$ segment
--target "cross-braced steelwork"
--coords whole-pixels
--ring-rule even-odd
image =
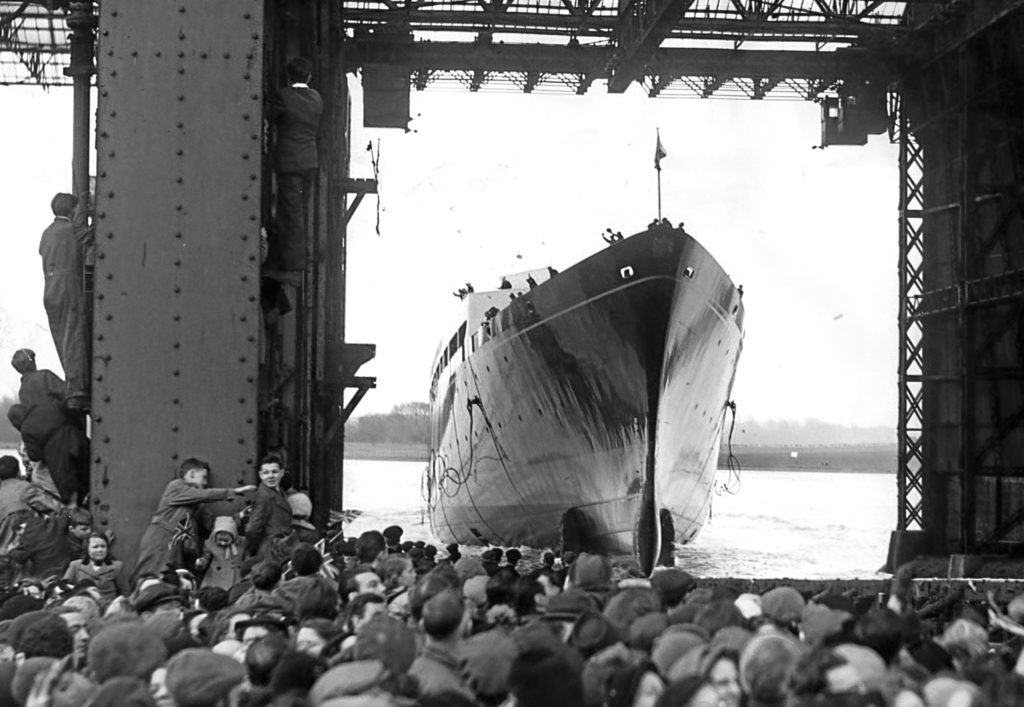
[[[38,4],[20,1],[0,0],[0,85],[28,84],[33,85],[71,85],[72,79],[64,75],[63,70],[68,64],[70,52],[69,40],[70,32],[65,22],[63,14],[54,14]]]
[[[924,156],[921,147],[910,130],[905,112],[897,107],[900,193],[899,310],[899,382],[898,457],[897,475],[898,501],[897,530],[921,530],[924,524],[923,509],[923,437],[924,433],[923,402],[923,358],[924,354],[922,320],[916,315],[923,291],[924,235]]]

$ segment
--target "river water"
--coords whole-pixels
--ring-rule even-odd
[[[795,472],[743,470],[738,492],[714,495],[711,518],[694,541],[677,551],[677,565],[700,577],[837,579],[875,578],[886,557],[890,533],[896,522],[896,478],[892,473]],[[359,460],[345,460],[345,508],[361,510],[363,514],[345,528],[348,536],[398,523],[406,531],[402,539],[425,540],[441,547],[421,509],[421,479],[424,463]]]
[[[677,564],[698,576],[708,577],[833,579],[876,578],[886,558],[890,533],[896,522],[896,475],[881,473],[742,471],[739,492],[714,496],[711,520],[692,543],[677,551]],[[405,529],[403,538],[438,543],[420,509],[422,463],[355,460],[345,461],[345,507],[364,512],[345,529],[348,536],[396,523]]]

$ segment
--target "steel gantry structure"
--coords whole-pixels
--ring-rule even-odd
[[[81,68],[71,71],[70,26],[89,29],[82,13],[97,11],[101,149],[117,137],[106,104],[133,81],[176,81],[170,54],[141,74],[122,37],[144,36],[153,45],[180,43],[177,77],[209,62],[197,59],[193,36],[231,46],[248,59],[241,83],[259,100],[291,51],[312,47],[329,103],[326,127],[333,160],[321,169],[316,198],[313,250],[322,248],[304,283],[302,314],[293,331],[249,332],[241,348],[263,339],[258,387],[250,370],[238,396],[244,409],[260,398],[259,426],[300,448],[299,464],[341,468],[340,430],[352,405],[322,404],[325,391],[353,384],[355,370],[372,352],[344,344],[344,239],[351,208],[374,185],[348,177],[347,73],[361,73],[366,124],[402,128],[408,124],[408,91],[452,86],[471,91],[587,93],[596,86],[618,94],[637,84],[651,97],[798,99],[822,103],[823,144],[863,144],[868,133],[888,132],[899,145],[899,330],[898,515],[892,560],[922,548],[942,553],[989,551],[1024,543],[1024,398],[1022,177],[1024,148],[1020,129],[1024,0],[465,0],[225,0],[214,7],[197,0],[178,0],[148,14],[127,0],[25,2],[0,0],[0,84],[70,85]],[[250,465],[257,450],[247,427],[229,457],[233,469]],[[244,166],[255,197],[269,197],[269,174]],[[236,283],[243,310],[261,294],[251,275]],[[228,78],[202,93],[204,101],[235,100]],[[282,418],[267,414],[266,399],[290,401],[297,414]],[[113,216],[120,207],[100,191],[97,208]],[[258,232],[247,233],[238,246],[249,260]],[[333,499],[340,489],[340,481],[321,484],[320,491]],[[100,150],[98,170],[112,180],[109,159]],[[254,215],[255,225],[270,215],[265,207]],[[174,31],[154,26],[173,17]],[[254,216],[232,204],[240,220]],[[190,102],[186,82],[179,101]],[[244,28],[251,40],[232,36]]]

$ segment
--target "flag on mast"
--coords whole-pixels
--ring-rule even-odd
[[[667,156],[667,152],[664,148],[660,139],[660,130],[655,134],[657,135],[654,162],[655,167],[659,172],[661,168],[661,160]]]

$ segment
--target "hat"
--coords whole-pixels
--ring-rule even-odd
[[[462,589],[464,596],[468,598],[478,607],[482,607],[487,604],[486,589],[489,579],[490,578],[485,575],[471,577],[464,582]]]
[[[623,641],[629,633],[601,613],[593,609],[586,609],[576,619],[572,627],[567,643],[578,650],[585,659],[607,647]]]
[[[608,589],[611,581],[612,571],[610,563],[603,555],[587,553],[582,553],[573,564],[570,570],[571,584],[586,591],[604,591]]]
[[[404,531],[400,526],[392,525],[385,528],[381,533],[388,542],[394,544],[400,541]]]
[[[461,656],[460,667],[462,677],[475,694],[487,699],[488,704],[495,698],[503,698],[509,691],[508,678],[512,665],[519,651],[515,641],[499,628],[475,635],[464,641],[458,652]]]
[[[662,634],[668,625],[668,619],[666,614],[662,612],[652,612],[639,617],[632,622],[629,627],[629,645],[633,648],[646,652],[650,652],[655,639]]]
[[[92,670],[97,681],[101,684],[111,677],[124,676],[148,679],[151,672],[167,659],[167,652],[164,644],[154,631],[137,621],[119,623],[106,627],[91,639],[88,648],[88,663]]]
[[[662,635],[654,641],[651,652],[651,659],[662,675],[667,676],[670,668],[691,649],[702,648],[706,645],[706,640],[697,634],[686,631],[672,631]]]
[[[392,674],[403,674],[407,672],[416,658],[418,645],[415,632],[403,623],[385,614],[376,614],[360,626],[357,633],[353,653],[355,660],[381,660]]]
[[[749,641],[754,635],[754,633],[742,627],[728,626],[718,630],[711,639],[709,646],[709,650],[730,649],[740,653]]]
[[[463,619],[465,608],[461,595],[456,589],[450,588],[441,591],[428,599],[423,605],[421,613],[424,631],[431,636],[446,636],[452,633]]]
[[[468,557],[462,557],[454,563],[454,568],[459,577],[459,581],[463,583],[468,579],[475,576],[486,576],[487,574],[480,559]]]
[[[879,689],[886,676],[887,668],[885,662],[877,652],[865,646],[849,643],[845,643],[834,647],[832,652],[845,660],[854,670],[867,690]]]
[[[803,640],[811,646],[822,642],[830,636],[840,633],[844,623],[853,618],[847,612],[836,610],[812,603],[805,608],[799,626]]]
[[[803,596],[795,589],[789,586],[783,586],[772,589],[761,596],[761,606],[763,615],[781,624],[794,624],[800,620],[805,604]]]
[[[958,704],[973,704],[973,697],[977,695],[979,691],[977,686],[970,682],[943,675],[934,677],[922,686],[922,694],[927,704],[931,707],[945,707],[953,703],[953,698],[962,694],[971,698],[965,702],[961,702]]]
[[[657,571],[651,576],[650,583],[661,599],[664,607],[667,608],[679,603],[685,596],[689,592],[697,586],[697,580],[691,575],[680,568],[665,568]]]
[[[178,707],[206,707],[214,705],[227,696],[233,687],[243,681],[246,676],[246,669],[241,663],[228,657],[216,654],[205,648],[191,648],[180,651],[167,662],[166,686]]]
[[[746,644],[740,657],[739,668],[739,679],[744,692],[753,699],[764,702],[777,701],[785,697],[786,686],[802,651],[795,640],[779,633],[757,634]]]
[[[212,528],[211,536],[215,536],[217,532],[225,532],[230,534],[233,539],[237,539],[238,535],[237,525],[233,517],[229,516],[217,516],[214,521],[213,530]]]
[[[290,507],[293,516],[298,516],[309,517],[312,512],[312,504],[308,495],[300,492],[296,492],[287,496],[287,501]]]
[[[259,626],[286,634],[289,627],[295,623],[294,619],[279,610],[260,611],[247,620],[239,621],[235,626],[236,636],[242,636],[247,628],[255,626]]]
[[[762,615],[762,600],[761,596],[753,593],[742,593],[734,600],[734,604],[743,616],[744,619],[749,619]]]
[[[175,603],[184,606],[186,601],[174,586],[164,582],[154,582],[137,593],[132,603],[136,612],[141,613],[154,610],[162,604]]]
[[[577,589],[570,589],[550,598],[546,612],[541,618],[545,620],[553,620],[574,621],[584,611],[588,609],[597,610],[597,605],[593,598],[584,591]]]
[[[936,640],[942,647],[948,651],[955,647],[959,648],[972,656],[984,655],[988,650],[988,635],[984,628],[973,621],[961,618],[956,620],[946,628],[941,637]]]
[[[316,682],[309,691],[307,698],[313,707],[319,707],[329,700],[340,697],[359,695],[377,686],[389,674],[383,662],[379,660],[357,660],[338,665],[325,672]]]

